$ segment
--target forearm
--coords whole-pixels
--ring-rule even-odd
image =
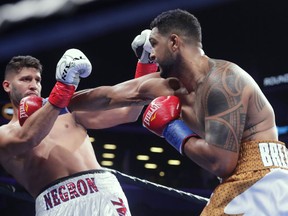
[[[229,151],[208,143],[193,131],[191,129],[180,117],[182,109],[179,98],[174,96],[163,96],[155,99],[149,104],[143,115],[143,126],[150,130],[152,132],[162,137],[181,154],[186,156],[203,168],[216,175],[222,177],[229,175],[234,169],[237,163],[238,153]],[[203,133],[202,137],[206,137]]]
[[[60,109],[54,106],[49,103],[46,103],[42,108],[33,113],[33,115],[29,116],[23,125],[17,132],[17,136],[20,140],[23,146],[24,148],[25,146],[25,142],[29,148],[35,147],[37,145],[46,137],[52,128],[56,119],[57,119]]]
[[[234,152],[230,152],[217,147],[206,142],[205,139],[194,137],[190,137],[187,141],[183,146],[183,154],[193,161],[201,167],[219,177],[224,178],[230,175],[236,167],[237,163],[238,154]]]
[[[169,123],[165,129],[163,133],[164,138],[177,150],[182,154],[185,155],[200,166],[210,172],[222,178],[229,176],[233,171],[237,165],[238,153],[229,151],[215,146],[203,139],[192,131],[182,120],[176,120]]]
[[[104,110],[124,107],[127,106],[139,106],[148,104],[152,100],[148,96],[148,94],[144,92],[143,93],[139,92],[139,85],[140,81],[135,79],[131,80],[112,86],[103,86],[91,89],[83,90],[76,92],[73,96],[68,107],[71,112],[76,111],[91,111]]]
[[[97,88],[80,91],[74,94],[68,106],[68,108],[71,112],[76,111],[89,111],[93,112],[94,111],[105,110],[124,107],[127,106],[135,105],[139,105],[139,100],[135,99],[135,101],[132,97],[131,94],[128,93],[128,91],[122,90],[120,89],[118,93],[116,88],[115,90],[115,87],[107,86],[103,86]],[[120,92],[123,91],[123,93]]]
[[[78,111],[95,111],[100,109],[104,109],[108,108],[109,103],[109,99],[106,94],[103,93],[106,91],[101,91],[101,89],[106,89],[106,87],[100,87],[98,88],[81,90],[74,93],[72,97],[68,106],[68,110],[71,112]]]
[[[130,106],[132,107],[115,108],[115,109],[96,111],[83,112],[83,111],[78,112],[74,112],[72,113],[75,117],[76,121],[84,127],[88,129],[103,129],[113,127],[118,125],[137,121],[138,118],[143,108],[142,106]]]

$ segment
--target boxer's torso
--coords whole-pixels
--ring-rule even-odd
[[[247,73],[237,66],[230,62],[219,60],[214,60],[214,66],[203,81],[203,82],[195,92],[191,92],[188,96],[181,97],[182,109],[182,116],[186,123],[199,135],[204,138],[205,136],[205,119],[207,116],[207,109],[214,109],[214,107],[209,107],[209,103],[207,97],[212,88],[226,88],[227,92],[223,94],[227,99],[229,95],[237,99],[227,106],[227,113],[233,113],[235,109],[241,107],[243,110],[242,114],[246,114],[245,125],[243,129],[244,130],[241,142],[245,142],[245,141],[266,139],[271,140],[277,140],[277,135],[274,120],[274,114],[273,109],[256,83]],[[229,89],[229,84],[226,82],[233,82],[234,89]]]
[[[41,190],[41,189],[51,182],[59,178],[67,176],[74,173],[84,171],[90,169],[98,169],[100,166],[97,161],[90,141],[84,128],[75,122],[71,114],[67,114],[65,115],[59,116],[49,134],[44,138],[40,144],[24,154],[11,156],[2,161],[2,165],[8,172],[14,176],[16,180],[28,190],[35,198]]]

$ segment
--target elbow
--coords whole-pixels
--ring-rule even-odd
[[[36,138],[38,137],[34,135],[29,133],[25,133],[21,135],[20,133],[19,139],[19,143],[22,143],[23,146],[27,146],[27,147],[32,149],[32,148],[36,146],[41,142]]]
[[[236,167],[237,163],[237,160],[236,163],[231,161],[229,162],[220,160],[220,161],[217,162],[213,164],[211,169],[212,173],[213,173],[217,176],[223,179],[227,178],[227,177],[231,176]]]
[[[216,166],[212,168],[212,173],[213,173],[218,177],[222,178],[223,179],[228,177],[232,174],[233,170],[230,170],[225,167],[226,166],[222,166],[220,167]]]

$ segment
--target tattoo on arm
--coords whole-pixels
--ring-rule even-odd
[[[261,96],[262,95],[260,95],[255,92],[255,96],[254,94],[255,98],[255,103],[257,111],[260,112],[263,108],[265,106],[265,102]]]
[[[221,71],[215,71],[215,77],[212,79],[213,81],[212,85],[209,86],[204,104],[205,108],[206,115],[205,122],[205,126],[207,134],[206,139],[208,143],[233,152],[238,152],[244,128],[246,116],[246,112],[241,101],[243,90],[245,86],[244,80],[236,73],[231,72],[229,69],[229,63],[225,68],[221,68]]]

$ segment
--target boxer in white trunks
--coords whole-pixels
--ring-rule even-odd
[[[2,86],[9,96],[13,107],[13,117],[9,123],[0,127],[0,161],[3,168],[15,178],[36,200],[36,216],[94,215],[117,216],[131,215],[126,197],[116,177],[111,173],[104,170],[98,162],[86,129],[98,129],[110,127],[128,122],[136,121],[144,105],[148,103],[157,96],[174,94],[174,89],[168,87],[173,80],[168,81],[164,79],[154,79],[150,75],[144,76],[148,67],[152,73],[157,68],[143,65],[142,69],[145,73],[141,73],[141,67],[137,69],[136,79],[112,86],[106,86],[83,90],[76,92],[80,79],[90,75],[92,68],[90,61],[79,49],[68,49],[58,63],[56,71],[56,83],[47,100],[41,97],[41,81],[42,65],[36,58],[29,56],[14,56],[7,65]],[[113,109],[112,108],[121,107],[132,104],[136,106]],[[135,95],[141,98],[133,102]]]

